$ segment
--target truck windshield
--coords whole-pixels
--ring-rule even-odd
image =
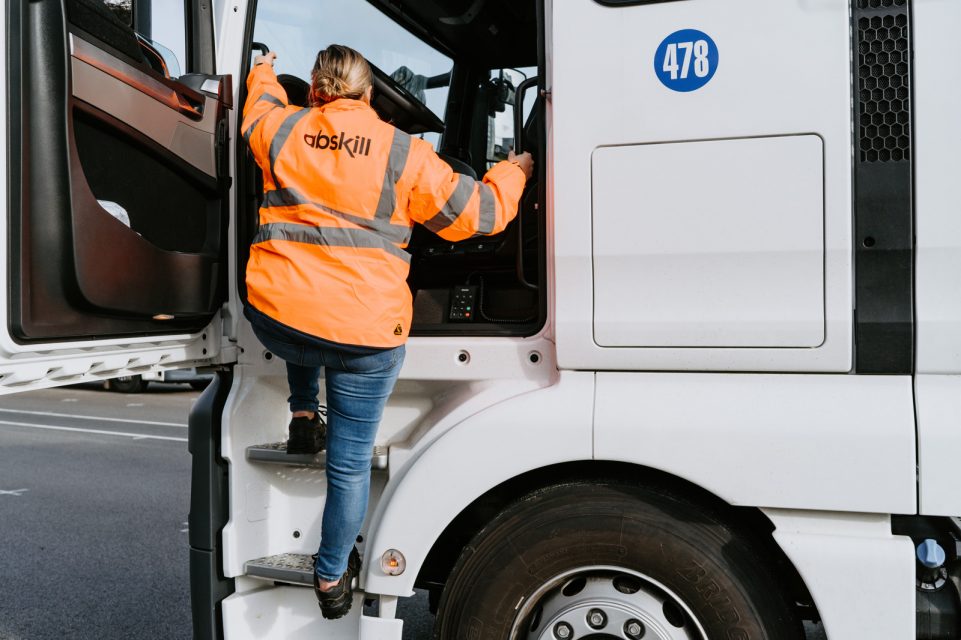
[[[415,78],[432,77],[447,73],[452,69],[452,60],[417,38],[371,5],[355,0],[320,0],[313,2],[298,0],[259,0],[253,40],[265,44],[278,54],[275,68],[278,74],[289,74],[308,81],[318,51],[332,44],[342,44],[358,50],[373,64],[407,87],[443,120],[448,92],[448,86],[418,89]],[[437,134],[428,134],[427,139]]]

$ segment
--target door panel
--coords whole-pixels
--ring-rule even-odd
[[[846,0],[655,1],[607,6],[593,0],[554,0],[550,5],[551,60],[549,65],[552,201],[555,263],[558,360],[562,368],[620,370],[703,371],[848,372],[853,367],[851,23]],[[780,151],[737,157],[731,153],[709,153],[714,148],[761,144],[751,140],[767,140]],[[815,144],[798,157],[783,161],[783,144],[804,139]],[[585,78],[602,89],[603,99],[583,100]],[[617,154],[612,148],[636,151],[602,167],[598,163]]]
[[[8,321],[13,337],[22,342],[197,331],[206,326],[225,298],[226,176],[220,174],[226,147],[225,120],[229,83],[217,77],[185,77],[182,82],[160,74],[143,58],[137,35],[94,0],[45,0],[23,4],[19,27],[23,101],[19,106],[20,133],[19,154],[23,175],[14,212],[20,214],[11,236],[11,313]],[[107,209],[124,211],[130,224],[113,216]]]
[[[7,3],[2,44],[7,53],[0,102],[6,121],[6,226],[1,228],[7,257],[0,265],[8,296],[0,305],[7,331],[0,331],[0,392],[233,360],[232,351],[222,352],[219,311],[227,295],[228,162],[227,110],[231,108],[231,78],[204,74],[214,70],[211,13],[204,3],[188,3],[180,56],[188,61],[188,73],[177,77],[179,61],[111,14],[100,0],[20,0]]]

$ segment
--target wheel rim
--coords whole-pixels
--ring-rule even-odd
[[[662,584],[636,571],[610,566],[586,566],[566,572],[547,581],[520,606],[510,636],[512,640],[707,640],[707,634],[688,606],[675,594]]]

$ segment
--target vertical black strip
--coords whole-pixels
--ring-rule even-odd
[[[857,0],[853,13],[854,53],[854,112],[856,147],[854,157],[855,237],[856,369],[857,373],[906,374],[913,372],[914,355],[913,298],[913,250],[914,244],[912,178],[913,173],[911,64],[912,50],[909,0]]]
[[[211,75],[216,73],[213,2],[195,2],[191,0],[184,0],[187,38],[187,49],[186,54],[187,72]]]
[[[191,501],[188,519],[190,555],[191,602],[194,639],[215,640],[224,636],[221,606],[222,600],[234,592],[234,580],[223,575],[222,531],[229,519],[229,489],[228,464],[221,456],[222,417],[232,382],[232,371],[220,371],[192,408],[188,422],[188,448],[192,458]]]

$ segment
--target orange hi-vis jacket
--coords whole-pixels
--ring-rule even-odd
[[[500,232],[514,218],[526,179],[522,169],[510,162],[497,163],[480,182],[453,172],[426,141],[411,136],[380,120],[371,107],[360,100],[340,99],[310,110],[291,106],[269,63],[255,66],[249,76],[242,131],[263,174],[265,190],[258,231],[252,243],[246,277],[249,304],[272,319],[307,334],[342,344],[388,348],[404,344],[410,329],[413,302],[406,282],[411,259],[405,249],[416,221],[451,242]]]

